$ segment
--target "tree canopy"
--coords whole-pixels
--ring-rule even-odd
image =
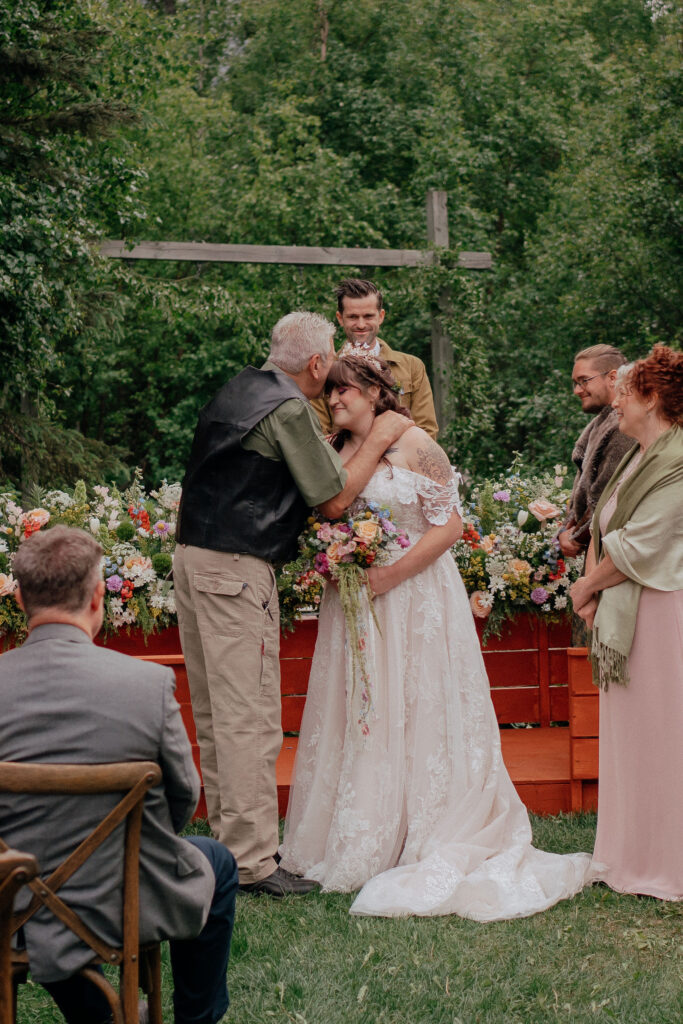
[[[569,461],[571,438],[585,422],[568,386],[574,351],[598,342],[617,344],[632,358],[646,353],[655,340],[681,345],[681,116],[680,7],[640,0],[540,0],[524,6],[489,0],[97,0],[92,3],[0,0],[0,205],[4,210],[0,264],[0,349],[4,369],[0,400],[0,474],[14,482],[69,483],[75,475],[124,477],[138,464],[150,483],[181,475],[198,410],[225,378],[264,356],[274,321],[293,308],[312,308],[333,316],[333,283],[360,268],[119,262],[99,258],[95,242],[102,238],[376,247],[426,247],[425,194],[431,187],[447,190],[452,251],[434,268],[361,271],[379,284],[387,300],[385,340],[430,362],[430,315],[445,291],[450,296],[446,324],[453,346],[452,415],[442,434],[454,462],[474,475],[504,468],[519,449],[540,465]],[[494,255],[494,271],[484,274],[457,268],[459,249],[487,249]]]

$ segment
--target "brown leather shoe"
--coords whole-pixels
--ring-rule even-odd
[[[261,880],[251,883],[243,883],[238,886],[241,892],[260,895],[264,894],[277,898],[281,898],[288,895],[303,895],[320,888],[318,882],[295,875],[278,866],[272,874]]]

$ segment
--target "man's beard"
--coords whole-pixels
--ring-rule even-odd
[[[378,331],[365,332],[363,335],[357,335],[350,331],[346,339],[355,347],[361,347],[372,348],[375,346],[378,335]]]

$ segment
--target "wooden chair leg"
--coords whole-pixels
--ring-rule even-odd
[[[121,966],[119,993],[123,1010],[123,1018],[126,1024],[138,1024],[139,982],[138,960],[136,955],[133,962],[123,962]]]
[[[141,986],[147,997],[150,1024],[163,1024],[161,994],[162,990],[161,981],[161,952],[158,944],[144,951],[141,957]]]
[[[112,986],[100,972],[88,967],[84,967],[79,973],[85,977],[101,991],[107,1000],[111,1009],[113,1024],[127,1024],[122,1011],[122,1002]],[[137,1024],[137,1016],[134,1023]]]

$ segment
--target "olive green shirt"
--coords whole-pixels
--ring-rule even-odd
[[[274,461],[285,461],[297,487],[307,504],[312,507],[323,503],[343,490],[348,475],[337,452],[324,440],[318,418],[303,393],[301,399],[289,399],[281,404],[256,425],[242,440],[242,446]],[[261,369],[282,373],[281,369],[267,360]]]

